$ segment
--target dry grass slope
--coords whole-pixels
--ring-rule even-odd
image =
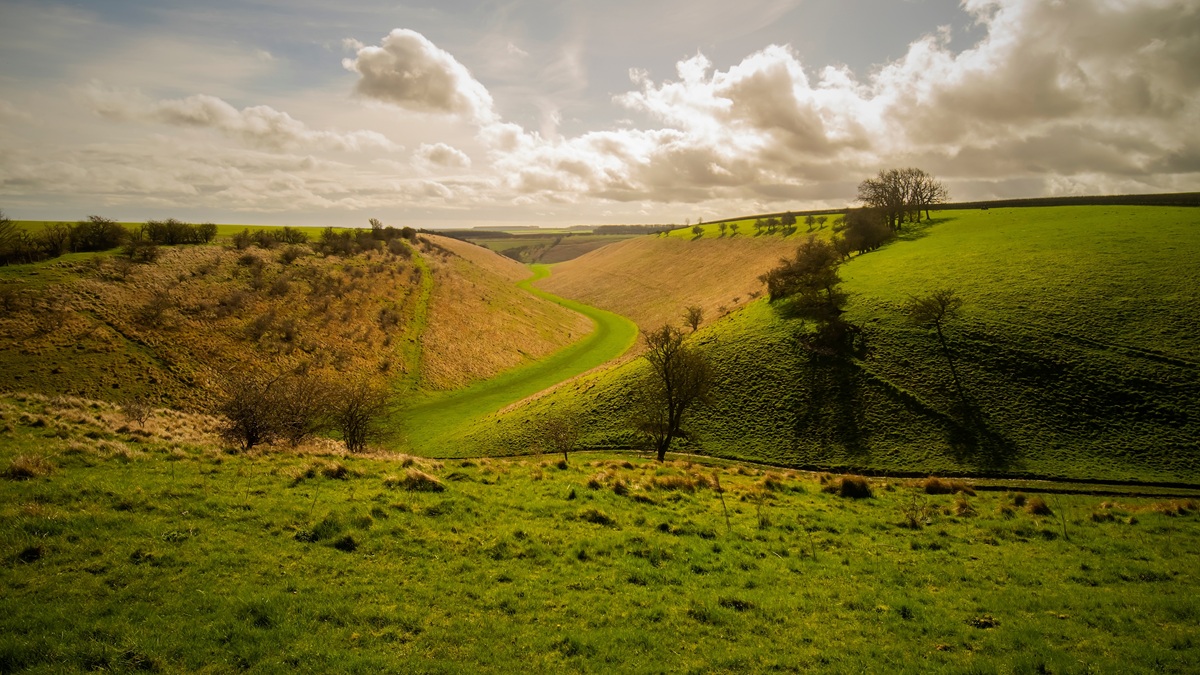
[[[453,389],[538,359],[556,351],[587,334],[592,324],[583,316],[517,288],[512,283],[531,275],[527,267],[484,248],[453,239],[425,235],[433,242],[455,254],[430,256],[435,282],[431,302],[428,328],[423,340],[424,360],[422,371],[422,386],[436,390]]]
[[[740,235],[731,237],[690,240],[678,237],[643,236],[619,242],[555,266],[552,276],[539,284],[541,288],[561,296],[578,300],[628,317],[645,330],[667,323],[681,325],[683,309],[691,305],[701,306],[707,323],[722,315],[721,308],[730,311],[751,301],[764,287],[756,278],[778,262],[781,257],[793,255],[800,239],[775,236]]]

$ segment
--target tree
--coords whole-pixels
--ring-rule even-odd
[[[734,236],[736,236],[740,228],[740,224],[738,222],[734,222],[729,226]]]
[[[837,270],[841,256],[831,243],[810,234],[798,248],[794,259],[782,259],[780,264],[758,278],[767,285],[770,299],[792,298],[799,309],[823,315],[840,313],[846,295],[837,288],[841,280]]]
[[[258,371],[233,370],[226,373],[220,386],[221,394],[215,410],[224,420],[220,430],[221,436],[227,441],[238,444],[243,450],[249,450],[261,443],[268,443],[275,437],[278,427],[277,399],[274,389],[279,377],[270,377]]]
[[[542,431],[550,448],[563,454],[563,465],[568,463],[568,453],[575,448],[580,434],[577,419],[573,416],[565,414],[557,414],[543,420]]]
[[[383,239],[383,224],[378,218],[370,218],[369,223],[372,233],[372,237],[377,240]]]
[[[724,222],[718,224],[720,232],[720,236],[725,237],[728,229],[728,224]]]
[[[704,228],[699,224],[692,227],[692,233],[697,237],[701,237],[704,232]]]
[[[392,396],[385,384],[365,376],[356,379],[341,385],[331,401],[331,425],[339,432],[348,450],[352,452],[358,452],[364,450],[369,442],[380,439],[383,431],[381,424],[392,408]]]
[[[692,332],[696,331],[703,320],[703,311],[701,307],[697,306],[690,306],[685,309],[684,318],[686,324],[691,327]]]
[[[881,211],[873,208],[849,209],[844,217],[844,235],[849,249],[860,253],[864,253],[875,250],[895,236],[895,232],[886,222]]]
[[[953,289],[936,290],[925,296],[911,296],[905,306],[905,311],[911,323],[920,327],[934,329],[948,363],[961,402],[965,405],[967,400],[961,380],[956,370],[953,358],[946,341],[943,329],[945,323],[958,315],[964,302]]]
[[[816,223],[816,218],[813,214],[808,214],[805,219],[805,223],[808,231],[810,232],[813,230]]]
[[[640,431],[647,435],[654,443],[658,461],[662,462],[673,440],[685,434],[683,426],[688,413],[708,398],[712,380],[712,369],[707,355],[697,346],[685,343],[682,330],[665,324],[659,329],[643,334],[647,349],[644,355],[650,367],[638,390],[636,423]]]
[[[796,217],[793,213],[789,212],[783,215],[781,219],[781,224],[788,227],[793,227],[796,223]]]
[[[944,203],[948,198],[948,192],[943,184],[921,169],[909,168],[880,171],[876,178],[864,180],[858,187],[858,199],[866,205],[882,212],[888,225],[897,231],[905,221],[920,222],[922,210],[928,215],[929,209],[933,204]]]
[[[116,247],[123,243],[129,236],[129,232],[117,222],[110,219],[92,215],[84,221],[80,221],[71,227],[70,238],[72,250],[76,252],[87,252],[108,250]]]

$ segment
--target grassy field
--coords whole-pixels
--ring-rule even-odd
[[[620,672],[1189,673],[1200,641],[1200,501],[1005,492],[929,494],[921,481],[871,481],[871,498],[843,498],[857,487],[817,475],[714,463],[653,462],[635,455],[576,454],[562,467],[554,458],[433,462],[383,454],[348,456],[320,446],[242,455],[221,450],[207,431],[214,420],[160,411],[140,425],[109,404],[31,396],[0,396],[0,473],[0,669],[6,672],[140,671],[537,672]]]
[[[473,237],[460,231],[456,235],[479,246],[484,247],[524,263],[537,264],[551,264],[566,261],[613,243],[631,238],[636,235],[620,234],[594,234],[561,230],[544,230],[532,228],[528,230],[517,230],[505,237],[497,237],[494,232],[489,232],[484,236]]]
[[[591,330],[578,341],[547,357],[525,366],[508,371],[488,380],[443,394],[434,394],[403,411],[400,422],[406,446],[417,452],[435,455],[462,454],[458,436],[463,427],[477,418],[494,412],[566,379],[600,366],[626,352],[636,339],[636,327],[629,321],[617,315],[576,302],[562,299],[532,287],[532,283],[549,275],[549,267],[533,266],[534,276],[518,285],[524,290],[583,315],[593,324]]]
[[[1031,475],[1119,480],[1200,482],[1200,372],[1197,337],[1187,329],[1200,309],[1195,270],[1200,269],[1200,231],[1195,210],[1148,207],[1066,207],[948,213],[926,226],[915,227],[885,249],[852,259],[842,270],[852,296],[847,317],[863,325],[871,350],[865,358],[839,364],[815,361],[794,345],[801,325],[761,299],[696,334],[694,339],[709,348],[718,371],[714,403],[696,414],[689,451],[790,465],[885,471]],[[518,454],[538,439],[530,421],[566,409],[586,420],[584,442],[593,447],[635,447],[644,442],[632,433],[626,404],[641,363],[634,362],[577,382],[524,407],[481,422],[468,434],[466,447],[489,453]],[[935,336],[907,325],[899,307],[907,296],[953,285],[967,302],[963,318],[947,326],[947,338],[976,410],[976,424],[967,425],[956,410],[955,390]],[[628,277],[595,275],[586,296],[620,298],[633,284]]]

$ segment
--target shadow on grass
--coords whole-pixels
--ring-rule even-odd
[[[848,455],[861,458],[869,453],[869,440],[871,433],[868,427],[865,394],[860,375],[852,362],[842,358],[809,354],[805,374],[807,394],[796,400],[794,438],[807,438],[842,447]]]
[[[899,231],[893,241],[914,241],[926,237],[934,226],[955,220],[957,218],[950,216],[945,216],[941,217],[933,217],[918,223],[905,223]]]
[[[978,405],[968,400],[956,404],[949,419],[951,423],[948,429],[948,441],[957,461],[974,465],[980,469],[992,472],[1002,472],[1012,470],[1019,462],[1021,450],[1003,432],[997,429]]]

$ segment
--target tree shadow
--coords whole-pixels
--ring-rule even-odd
[[[865,393],[859,372],[851,360],[842,357],[821,355],[809,352],[804,375],[807,386],[807,398],[796,402],[794,438],[806,438],[841,447],[850,455],[860,457],[869,453],[870,431],[867,424]]]
[[[955,458],[959,463],[968,463],[987,471],[1008,471],[1020,462],[1020,448],[993,424],[977,404],[969,400],[957,402],[949,418],[948,441]]]
[[[957,217],[949,216],[943,216],[939,217],[932,217],[917,223],[905,223],[902,228],[897,233],[892,241],[912,241],[924,238],[929,235],[930,231],[934,226],[949,222],[957,219]]]

